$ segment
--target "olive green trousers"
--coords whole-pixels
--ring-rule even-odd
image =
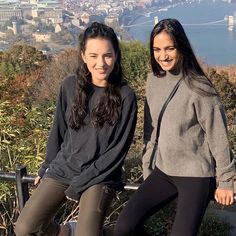
[[[31,236],[35,235],[39,236],[57,236],[60,230],[60,225],[54,221],[54,216],[61,206],[65,203],[66,199],[65,193],[64,193],[68,186],[60,182],[50,178],[44,178],[40,183],[38,187],[33,191],[32,195],[26,203],[25,206],[19,216],[15,226],[15,232],[16,236]],[[75,232],[75,236],[103,236],[103,224],[108,210],[116,193],[114,190],[102,184],[98,184],[89,188],[82,193],[79,203],[79,213]]]

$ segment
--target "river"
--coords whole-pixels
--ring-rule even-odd
[[[215,0],[216,1],[205,0],[188,3],[180,4],[173,6],[170,5],[167,9],[165,8],[160,11],[158,7],[150,9],[150,15],[143,15],[137,18],[128,29],[131,35],[137,40],[147,43],[149,40],[149,36],[154,24],[154,17],[157,16],[159,20],[166,18],[175,18],[179,20],[183,26],[195,52],[198,58],[210,65],[236,65],[236,24],[232,30],[228,30],[228,23],[225,16],[234,15],[236,19],[236,1],[233,3],[229,3],[225,1]]]

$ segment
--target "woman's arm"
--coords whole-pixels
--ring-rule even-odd
[[[151,173],[152,172],[149,167],[150,165],[150,157],[154,146],[151,141],[151,136],[154,129],[154,128],[152,125],[152,120],[150,112],[150,110],[147,99],[145,100],[144,109],[144,147],[142,159],[143,178],[146,179]]]
[[[63,89],[63,86],[61,86],[59,94],[57,99],[56,110],[54,114],[53,124],[52,125],[48,139],[47,143],[45,160],[42,165],[38,172],[38,175],[42,178],[46,170],[51,162],[55,158],[57,154],[60,149],[61,144],[63,141],[64,137],[67,127],[65,117],[66,104],[65,97]]]
[[[202,99],[198,102],[196,112],[197,110],[198,119],[206,134],[207,139],[211,153],[215,161],[216,168],[216,172],[217,190],[215,194],[215,197],[218,202],[225,205],[231,204],[233,201],[233,179],[235,175],[235,163],[234,159],[233,154],[229,146],[227,131],[227,124],[224,110],[222,105],[220,101],[217,97],[202,97]]]

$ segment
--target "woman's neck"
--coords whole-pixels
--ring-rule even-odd
[[[182,77],[182,72],[178,72],[174,71],[175,72],[171,71],[166,71],[166,77],[170,78],[177,79],[181,77]]]
[[[92,84],[98,87],[107,87],[108,83],[106,80],[93,80],[92,78]]]

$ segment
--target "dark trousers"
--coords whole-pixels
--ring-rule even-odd
[[[118,219],[115,229],[114,236],[135,236],[142,235],[140,228],[147,219],[153,214],[178,197],[177,202],[177,208],[174,222],[171,234],[171,236],[196,236],[209,201],[213,198],[215,190],[215,178],[207,177],[208,178],[188,177],[178,177],[168,176],[156,168],[148,178],[142,183],[140,187],[131,197],[127,204],[122,211]]]
[[[59,233],[60,227],[53,219],[56,212],[66,201],[66,197],[64,192],[68,186],[51,178],[44,178],[35,190],[23,209],[16,223],[15,230],[16,236],[31,236],[35,235],[50,236],[55,236]],[[79,211],[78,222],[76,228],[76,236],[102,236],[102,227],[105,219],[106,213],[115,195],[115,191],[104,185],[101,184],[92,186],[82,193],[79,204]]]

